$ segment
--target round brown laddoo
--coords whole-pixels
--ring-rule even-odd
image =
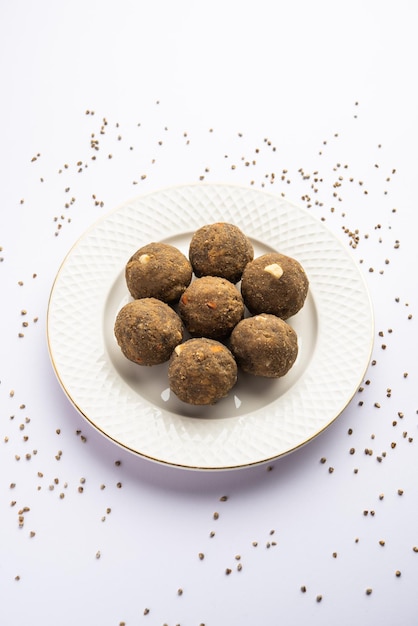
[[[184,329],[181,319],[175,311],[167,304],[155,298],[144,298],[128,302],[117,314],[114,327],[115,338],[124,356],[137,364],[150,366],[159,364],[168,361],[174,349],[183,339]]]
[[[227,395],[237,381],[237,364],[229,349],[218,341],[205,338],[193,338],[179,345],[175,348],[170,360],[168,372],[170,390],[182,401],[194,405],[211,405]]]
[[[294,258],[278,253],[269,253],[259,257],[248,263],[242,275],[241,292],[246,306],[252,314],[271,313],[283,319],[287,319],[297,313],[303,306],[308,293],[309,281],[302,265]]]
[[[180,299],[178,309],[179,314],[186,328],[192,336],[199,336],[214,339],[221,339],[227,337],[235,326],[244,317],[244,304],[241,294],[233,284],[224,278],[212,276],[204,276],[193,281],[186,290]]]
[[[190,262],[182,252],[170,244],[153,242],[142,247],[133,254],[125,266],[125,278],[130,293],[134,299],[153,297],[168,303],[176,303],[192,280],[192,267]]]
[[[245,372],[258,376],[270,378],[278,378],[284,376],[291,369],[298,355],[298,346],[297,335],[293,328],[282,319],[274,315],[268,314],[261,314],[243,320],[236,326],[231,335],[230,342],[230,349],[236,360],[239,367]]]
[[[254,251],[251,242],[237,226],[228,223],[220,222],[201,227],[193,234],[189,247],[189,257],[194,272],[197,277],[209,275],[218,276],[225,278],[234,284],[238,282],[247,263],[254,258]]]

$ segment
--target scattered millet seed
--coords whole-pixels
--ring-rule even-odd
[[[320,460],[320,463],[323,464],[326,462],[326,458],[324,457],[323,456]]]
[[[385,540],[379,540],[379,543],[382,547],[385,546]]]
[[[237,567],[237,571],[241,571],[243,566],[242,567],[242,563],[238,563]]]
[[[322,596],[323,595],[319,594],[316,596],[316,600],[318,603],[322,601]]]
[[[146,608],[144,610],[144,615],[148,615],[150,611],[150,609]]]
[[[230,568],[226,568],[225,573],[226,575],[230,575],[232,571]]]
[[[334,468],[333,467],[329,467],[328,471],[329,473],[333,473],[334,472]]]
[[[223,502],[228,500],[228,496],[224,495],[225,496],[222,496],[218,499]]]
[[[258,546],[258,542],[257,541],[253,541],[252,544],[255,548],[256,547]]]
[[[213,517],[214,520],[217,520],[219,518],[219,514],[218,512],[214,512]]]
[[[399,578],[401,575],[401,573],[398,569],[397,571],[396,569],[395,576]]]
[[[371,588],[367,588],[366,591],[366,595],[370,595],[372,594],[372,590]]]
[[[212,539],[215,535],[215,531],[211,531],[209,535]]]
[[[184,589],[180,588],[177,590],[177,594],[180,596],[183,594],[183,590]]]
[[[204,559],[204,553],[200,552],[198,555],[199,559],[202,560]]]
[[[403,489],[398,489],[398,495],[401,495],[399,496],[403,495],[404,492]]]
[[[305,585],[302,585],[300,589],[302,593],[306,593],[307,589]]]
[[[100,559],[101,555],[101,553],[102,552],[98,551],[96,553],[96,559]]]
[[[417,553],[418,553],[418,546],[414,546],[413,549],[414,552]]]

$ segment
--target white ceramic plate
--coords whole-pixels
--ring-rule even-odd
[[[370,359],[373,337],[373,312],[365,282],[349,253],[332,233],[307,211],[269,193],[230,185],[199,184],[165,189],[131,200],[106,216],[87,231],[70,251],[59,270],[51,292],[48,313],[48,340],[51,359],[60,383],[73,404],[92,425],[113,441],[139,455],[160,462],[187,468],[210,469],[236,468],[266,462],[292,451],[311,440],[333,422],[351,400],[362,380]],[[291,371],[282,379],[272,380],[240,374],[237,384],[227,398],[210,407],[195,407],[181,402],[168,388],[167,364],[151,367],[141,367],[127,360],[117,346],[113,332],[114,321],[118,310],[130,299],[124,277],[125,263],[139,247],[153,241],[166,241],[178,247],[187,255],[191,236],[198,227],[218,221],[234,223],[253,240],[255,256],[274,250],[293,256],[304,266],[310,281],[310,290],[304,308],[289,321],[296,330],[299,340],[299,356]]]

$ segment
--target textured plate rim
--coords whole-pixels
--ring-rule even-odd
[[[104,436],[123,448],[141,457],[160,463],[185,469],[214,470],[236,469],[270,462],[294,451],[313,440],[338,418],[351,401],[363,379],[370,360],[373,343],[374,320],[371,301],[365,279],[349,253],[337,236],[305,209],[294,204],[286,199],[265,191],[233,184],[192,183],[187,185],[172,186],[135,197],[123,203],[93,223],[78,239],[70,249],[62,262],[54,279],[49,298],[47,316],[47,340],[50,359],[57,378],[72,404],[87,421]],[[317,226],[336,245],[336,249],[349,263],[357,281],[357,286],[365,298],[362,302],[363,312],[367,321],[367,328],[363,331],[367,340],[361,364],[351,384],[351,391],[321,426],[286,449],[248,461],[235,463],[228,462],[207,464],[199,462],[193,463],[167,459],[134,448],[119,437],[115,437],[100,426],[77,398],[76,393],[70,390],[61,371],[62,366],[55,352],[54,323],[52,312],[59,293],[61,277],[66,266],[84,240],[88,236],[130,205],[157,197],[161,194],[182,193],[192,189],[192,193],[199,193],[199,189],[229,190],[232,194],[241,193],[255,194],[278,205],[283,205],[305,217]]]

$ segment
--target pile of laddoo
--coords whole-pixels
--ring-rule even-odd
[[[114,326],[115,338],[124,356],[138,365],[151,366],[168,362],[168,378],[171,391],[183,402],[194,405],[211,405],[227,395],[236,384],[239,370],[256,376],[279,378],[285,375],[295,363],[298,353],[298,340],[296,332],[286,320],[298,313],[305,303],[309,287],[309,280],[303,267],[296,259],[277,252],[268,253],[254,258],[254,248],[249,238],[234,224],[218,222],[202,226],[191,236],[188,259],[177,247],[167,243],[152,242],[138,249],[125,264],[125,281],[132,299],[118,311]]]

